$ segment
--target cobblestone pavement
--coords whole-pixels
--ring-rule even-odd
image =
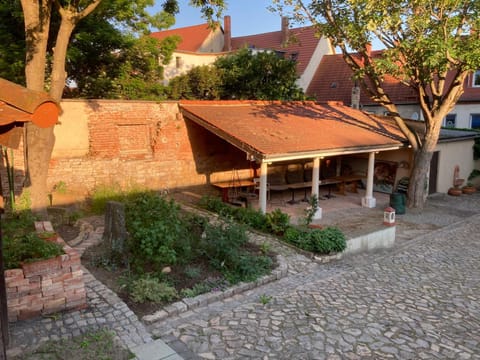
[[[212,304],[145,326],[117,296],[87,272],[85,276],[89,308],[85,310],[65,313],[41,319],[19,322],[10,326],[11,344],[8,352],[9,357],[50,339],[67,338],[99,328],[109,328],[114,330],[120,343],[129,348],[150,342],[158,336],[185,359],[401,359],[480,359],[480,237],[478,233],[480,218],[472,215],[480,213],[480,194],[459,199],[442,196],[431,198],[424,213],[409,211],[401,217],[397,227],[398,239],[395,248],[351,256],[323,265],[276,242],[271,243],[286,261],[288,270],[286,277]],[[101,219],[94,219],[84,225],[94,228],[83,232],[90,235],[73,245],[80,251],[100,239],[103,229]],[[364,208],[348,214],[349,219],[366,222]],[[260,242],[271,241],[268,237],[256,234],[256,240]],[[383,211],[377,208],[374,219]]]
[[[474,216],[462,219],[468,210],[470,215],[480,212],[478,197],[463,207],[447,198],[438,198],[431,212],[412,214],[410,221],[437,223],[439,229],[427,231],[419,237],[400,243],[396,248],[342,259],[333,263],[308,266],[302,271],[245,293],[148,326],[153,335],[160,337],[186,359],[463,359],[480,359],[480,235],[480,216]],[[457,204],[465,212],[458,212]]]

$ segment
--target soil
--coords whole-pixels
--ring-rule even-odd
[[[127,267],[113,266],[106,255],[106,250],[103,243],[93,247],[87,248],[85,252],[82,256],[82,263],[90,272],[94,277],[118,295],[139,318],[153,313],[169,303],[154,303],[152,302],[138,303],[132,300],[126,288],[125,283],[122,279],[126,277],[128,273]],[[183,289],[191,288],[196,284],[211,279],[223,279],[222,274],[209,266],[207,259],[197,259],[195,262],[187,265],[179,265],[168,267],[169,272],[165,275],[169,282],[173,284],[178,293]],[[197,274],[193,277],[188,277],[185,272],[186,267],[195,268]],[[248,244],[248,252],[261,253],[259,247],[253,244]],[[273,261],[275,260],[274,252],[269,254]],[[274,261],[273,267],[277,266]]]

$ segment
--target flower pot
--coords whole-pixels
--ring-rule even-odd
[[[453,188],[453,187],[448,190],[448,194],[452,196],[460,196],[462,194],[462,190],[458,188]]]
[[[472,194],[476,192],[476,188],[472,186],[466,186],[462,188],[462,193],[467,194]]]

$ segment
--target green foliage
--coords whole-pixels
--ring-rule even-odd
[[[266,214],[266,218],[267,228],[271,233],[278,235],[282,235],[286,230],[289,226],[290,222],[290,217],[288,214],[284,213],[278,208],[271,212]]]
[[[312,195],[309,201],[310,206],[305,210],[305,224],[308,226],[312,222],[314,217],[316,213],[319,208],[318,203],[318,196],[316,195]]]
[[[220,95],[221,78],[220,73],[216,67],[207,65],[193,67],[186,74],[175,77],[169,82],[168,91],[170,99],[191,99],[208,100],[219,99]]]
[[[230,285],[229,282],[222,278],[209,278],[205,280],[196,284],[191,288],[182,289],[180,292],[180,296],[184,298],[186,297],[189,298],[194,297],[198,295],[212,291],[222,291],[226,289]]]
[[[255,51],[245,48],[230,55],[218,58],[213,65],[221,72],[222,82],[220,97],[223,99],[247,99],[270,100],[304,100],[303,91],[295,84],[298,77],[296,71],[296,64],[294,61],[285,59],[274,52],[270,51]]]
[[[208,224],[205,230],[205,237],[202,243],[202,252],[204,256],[208,258],[212,266],[222,272],[231,283],[236,283],[240,281],[251,281],[260,276],[269,272],[273,263],[270,258],[265,256],[254,256],[249,254],[243,247],[247,242],[247,236],[245,232],[245,227],[230,221],[219,224],[215,225]]]
[[[476,169],[473,169],[471,173],[470,172],[468,179],[466,180],[470,181],[474,179],[479,176],[480,176],[480,170]]]
[[[133,264],[140,267],[150,264],[159,271],[164,266],[176,263],[177,259],[176,242],[184,236],[188,236],[184,223],[180,217],[180,208],[173,200],[169,200],[152,192],[150,193],[142,193],[130,199],[126,203],[126,222],[130,237],[128,241]]]
[[[42,240],[38,235],[33,232],[15,237],[6,236],[3,237],[3,243],[4,265],[5,269],[19,268],[22,262],[31,262],[49,259],[64,254],[63,246],[55,242]]]
[[[260,295],[259,299],[262,305],[266,305],[272,300],[272,296],[269,296],[265,294],[261,294],[263,295]]]
[[[315,253],[322,254],[328,254],[343,251],[346,247],[346,240],[344,235],[338,228],[332,227],[327,227],[323,229],[311,229],[294,227],[290,227],[286,231],[283,238],[287,242],[304,250]]]
[[[130,293],[132,298],[135,302],[142,303],[148,301],[156,303],[169,302],[173,300],[178,297],[177,291],[173,287],[168,284],[148,275],[144,276],[134,280],[131,285],[131,291]]]

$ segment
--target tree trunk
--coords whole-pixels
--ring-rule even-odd
[[[49,204],[47,182],[49,164],[51,155],[55,141],[55,137],[53,131],[53,127],[45,128],[40,128],[31,122],[26,125],[26,138],[25,145],[27,169],[26,189],[29,193],[31,200],[31,207],[33,212],[44,218],[47,216],[46,209]]]
[[[428,182],[430,163],[433,153],[433,151],[429,151],[424,147],[422,147],[416,151],[414,155],[414,164],[411,175],[409,185],[407,206],[410,208],[417,208],[422,209],[424,205],[428,192]]]

